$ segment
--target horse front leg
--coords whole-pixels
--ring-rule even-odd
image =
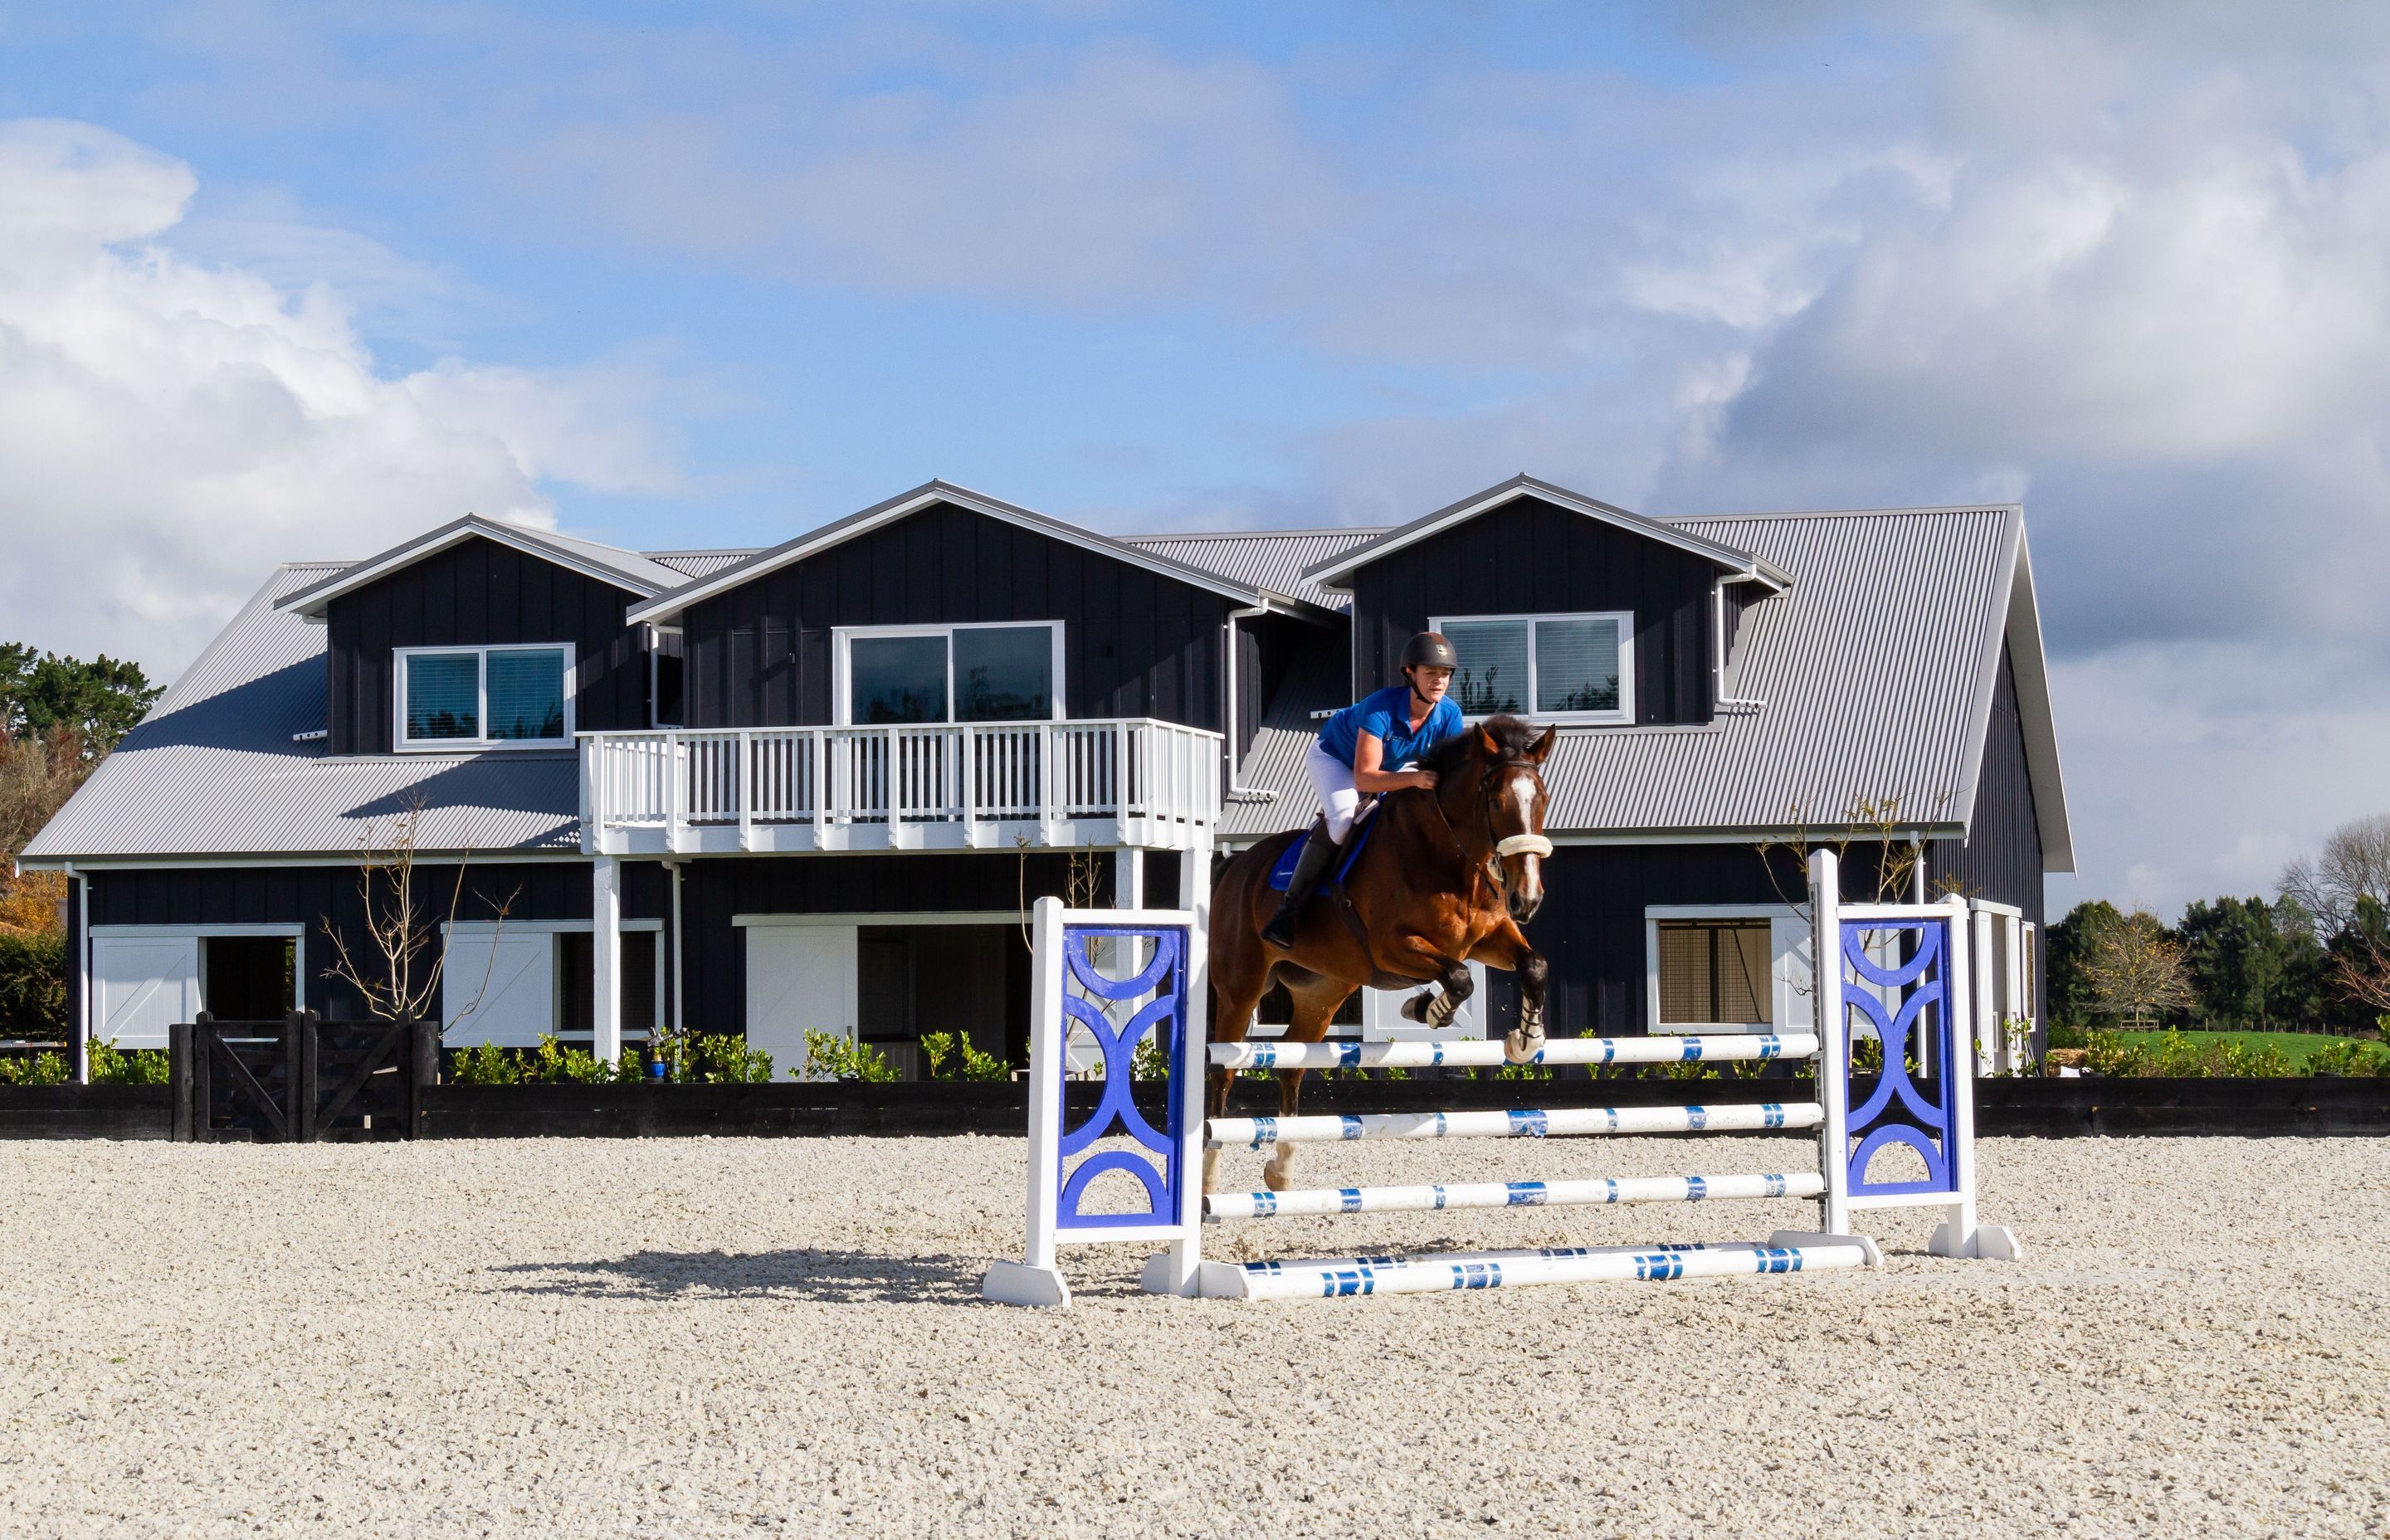
[[[1517,973],[1521,984],[1518,1025],[1504,1037],[1505,1058],[1511,1063],[1530,1063],[1547,1044],[1546,1015],[1548,967],[1547,960],[1530,945],[1516,924],[1507,919],[1471,951],[1471,959]]]
[[[1399,1013],[1405,1018],[1423,1024],[1433,1031],[1446,1030],[1474,992],[1475,981],[1464,961],[1441,959],[1444,967],[1432,987],[1420,990],[1403,1003]]]

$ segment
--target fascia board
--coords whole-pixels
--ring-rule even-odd
[[[399,546],[353,565],[314,585],[284,597],[275,606],[312,619],[322,617],[332,599],[474,537],[486,538],[646,598],[659,591],[648,582],[586,558],[582,554],[540,540],[534,534],[471,514]]]
[[[1294,597],[1231,583],[1214,574],[1083,528],[942,481],[934,481],[755,555],[713,574],[662,593],[631,608],[626,617],[633,622],[668,620],[696,604],[780,568],[801,561],[938,503],[945,503],[1101,554],[1133,566],[1251,605],[1265,605],[1299,617],[1323,622],[1341,619],[1336,612]]]
[[[2049,683],[2048,665],[2025,533],[2020,519],[2014,576],[2005,626],[2016,676],[2019,711],[2046,871],[2071,872],[2076,869]]]
[[[1523,496],[1535,496],[1581,515],[1616,526],[1708,558],[1735,571],[1789,584],[1790,578],[1772,568],[1765,569],[1754,555],[1675,529],[1668,524],[1522,475],[1356,546],[1304,572],[1304,581],[1323,586],[1346,588],[1348,574],[1361,567]]]

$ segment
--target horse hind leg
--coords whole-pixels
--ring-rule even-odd
[[[1447,962],[1434,987],[1422,989],[1405,1001],[1399,1013],[1406,1019],[1420,1022],[1435,1032],[1447,1029],[1474,992],[1474,981],[1464,962]]]
[[[1313,1044],[1324,1040],[1336,1012],[1353,993],[1355,987],[1316,973],[1301,978],[1286,978],[1292,1009],[1286,1042]],[[1297,1147],[1291,1141],[1280,1140],[1264,1169],[1265,1183],[1274,1192],[1289,1189]],[[1299,1070],[1279,1072],[1279,1114],[1282,1119],[1297,1116],[1300,1087],[1305,1072]]]

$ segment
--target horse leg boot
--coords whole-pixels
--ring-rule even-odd
[[[1447,1029],[1474,992],[1474,982],[1464,962],[1455,960],[1446,964],[1437,982],[1441,989],[1423,989],[1405,1001],[1399,1011],[1404,1018],[1420,1022],[1435,1032]]]
[[[1292,947],[1297,919],[1301,910],[1332,866],[1341,847],[1330,837],[1325,817],[1314,824],[1278,907],[1259,933],[1264,942],[1283,951]]]
[[[1291,1184],[1291,1168],[1298,1147],[1291,1141],[1280,1140],[1276,1143],[1272,1159],[1264,1164],[1265,1186],[1272,1191],[1286,1191]],[[1299,1103],[1299,1089],[1305,1071],[1297,1069],[1278,1072],[1280,1117],[1289,1118],[1295,1116]]]
[[[1545,1011],[1549,965],[1541,955],[1529,950],[1520,960],[1516,970],[1521,981],[1519,1026],[1505,1036],[1505,1058],[1512,1063],[1525,1063],[1534,1059],[1546,1045]]]

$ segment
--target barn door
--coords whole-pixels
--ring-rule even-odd
[[[554,936],[544,931],[512,930],[482,924],[460,923],[450,927],[447,959],[441,982],[446,1042],[451,1047],[478,1046],[531,1046],[544,1034],[558,1031]]]
[[[775,1078],[786,1078],[805,1064],[804,1033],[825,1031],[853,1041],[856,1036],[860,928],[854,925],[758,925],[747,927],[747,1036],[750,1046],[771,1053]]]
[[[199,1007],[199,940],[191,934],[133,937],[97,936],[92,942],[95,1036],[122,1049],[166,1047],[171,1025],[192,1020]]]

